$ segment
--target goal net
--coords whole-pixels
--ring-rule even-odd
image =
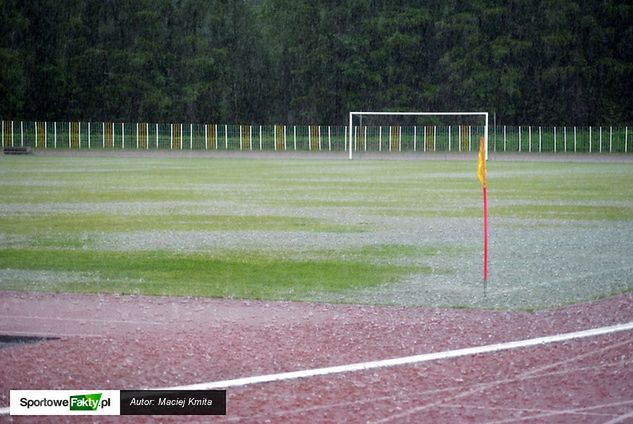
[[[485,159],[488,160],[488,112],[349,112],[349,119],[347,147],[350,161],[356,153],[369,152],[477,152],[479,148],[479,140],[483,136],[485,152]]]

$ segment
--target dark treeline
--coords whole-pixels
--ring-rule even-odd
[[[551,125],[633,123],[633,6],[630,1],[600,0],[337,0],[0,0],[0,116],[6,119],[220,122],[225,123],[344,123],[348,110],[485,110],[496,113],[497,123]]]

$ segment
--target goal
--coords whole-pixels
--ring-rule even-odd
[[[387,151],[391,152],[418,151],[422,152],[451,151],[478,151],[478,136],[484,137],[485,159],[488,160],[488,112],[349,112],[349,119],[347,147],[350,161],[355,152]]]

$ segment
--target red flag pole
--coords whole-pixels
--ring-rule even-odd
[[[483,210],[484,232],[483,259],[483,276],[484,286],[487,280],[488,268],[488,218],[487,195],[487,189],[485,184],[483,187]]]

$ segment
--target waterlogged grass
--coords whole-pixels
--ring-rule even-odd
[[[494,207],[494,212],[490,216],[497,217],[506,217],[530,219],[545,220],[565,220],[588,221],[600,220],[609,221],[628,221],[633,220],[633,205],[629,207],[620,206],[598,205],[524,205],[515,207],[503,206]]]
[[[180,187],[164,187],[157,189],[144,189],[135,187],[137,182],[133,182],[131,187],[114,187],[105,185],[103,181],[95,180],[94,185],[87,186],[82,183],[87,180],[82,179],[78,181],[69,181],[63,184],[36,186],[26,186],[18,184],[10,187],[4,186],[0,187],[0,196],[7,201],[26,204],[46,203],[87,202],[98,202],[102,203],[126,201],[145,202],[153,202],[203,200],[204,196],[198,192]]]
[[[523,164],[513,169],[501,168],[498,177],[493,173],[490,185],[491,207],[490,212],[491,216],[522,219],[592,221],[598,220],[611,221],[633,221],[633,171],[631,164],[541,163],[539,164]]]
[[[357,249],[352,249],[346,252],[340,254],[345,257],[356,260],[380,262],[399,260],[406,260],[413,261],[417,259],[422,259],[439,256],[448,257],[456,256],[468,250],[462,246],[440,245],[414,246],[408,245],[386,244],[384,245],[375,245],[367,246]]]
[[[235,202],[237,212],[245,216],[252,207],[333,209],[344,215],[354,209],[380,216],[422,216],[479,217],[481,209],[481,193],[474,177],[474,162],[442,161],[359,161],[279,160],[163,158],[107,158],[35,157],[23,158],[3,157],[0,172],[0,200],[5,204],[19,204],[21,213],[50,214],[46,211],[38,211],[39,206],[86,204],[103,205],[145,202],[159,208],[159,214],[180,215],[173,204],[181,204],[189,215],[226,215],[211,210],[200,213],[198,204],[202,202]],[[595,219],[597,209],[606,208],[605,219],[633,219],[633,171],[629,164],[537,163],[489,162],[490,216],[525,218],[525,214],[537,214],[542,209],[546,219],[554,218]],[[137,218],[123,212],[132,225]],[[624,205],[614,205],[613,202],[629,202]],[[330,221],[336,221],[336,212]]]
[[[570,202],[630,200],[633,193],[633,171],[630,163],[504,163],[494,164],[494,169],[491,173],[490,185],[502,198],[518,200],[529,199],[541,201],[563,201]]]
[[[135,252],[98,254],[94,252],[77,250],[18,249],[5,249],[0,252],[0,269],[15,269],[85,275],[89,273],[94,276],[92,281],[70,281],[54,278],[47,282],[38,279],[31,284],[6,278],[0,281],[0,290],[96,292],[105,292],[156,295],[176,295],[264,299],[308,299],[317,292],[334,292],[362,287],[370,287],[401,278],[412,273],[423,273],[429,270],[422,267],[377,264],[364,262],[332,260],[291,260],[263,255],[258,253],[228,252],[217,254],[174,254],[167,252]]]
[[[493,204],[489,206],[489,218],[511,218],[548,221],[566,220],[587,221],[603,220],[608,221],[633,221],[633,200],[630,206],[614,206],[606,204],[598,205],[576,204],[528,204],[513,206]],[[431,208],[422,210],[391,208],[393,209],[382,209],[378,212],[382,215],[397,217],[460,218],[477,218],[482,216],[482,206],[476,207],[459,207],[443,210]]]
[[[212,215],[186,215],[170,214],[138,215],[74,213],[69,214],[34,215],[26,214],[17,214],[5,217],[0,223],[0,232],[8,234],[65,234],[83,232],[120,232],[162,230],[185,231],[314,231],[331,232],[364,231],[363,226],[345,225],[325,222],[315,218],[284,216]]]
[[[34,155],[27,157],[0,157],[0,290],[34,290],[132,293],[250,298],[322,300],[400,304],[487,307],[480,299],[481,189],[475,177],[475,155],[471,161],[389,161],[305,160],[138,157],[67,157]],[[633,168],[630,163],[563,163],[488,162],[491,263],[490,297],[498,308],[529,309],[593,299],[633,289],[629,261],[633,216]],[[240,242],[224,248],[211,242],[216,239]],[[204,242],[187,244],[187,236],[201,234]],[[127,246],[116,244],[121,240],[135,240]]]

